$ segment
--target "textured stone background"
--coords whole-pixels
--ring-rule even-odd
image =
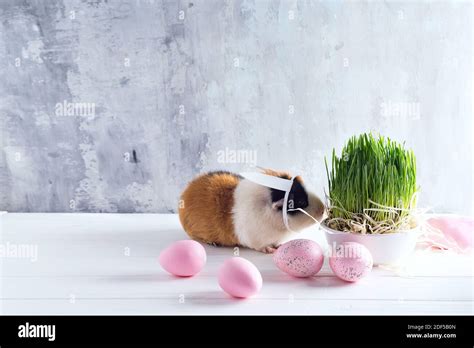
[[[0,5],[0,103],[2,150],[0,154],[0,210],[32,212],[88,211],[95,212],[168,212],[176,210],[178,196],[187,181],[200,172],[212,169],[249,170],[255,164],[303,173],[309,185],[321,194],[326,182],[323,159],[335,146],[338,150],[348,136],[372,129],[404,142],[415,150],[418,158],[421,205],[439,211],[468,213],[472,211],[473,189],[472,55],[472,4],[468,2],[431,2],[249,1],[162,0],[70,1],[2,1]],[[57,110],[57,104],[93,105],[93,112],[86,115],[77,110],[69,114]],[[398,110],[408,106],[409,113]]]

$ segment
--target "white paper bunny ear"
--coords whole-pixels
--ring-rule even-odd
[[[282,209],[283,221],[286,228],[290,231],[292,231],[289,226],[288,215],[288,200],[290,191],[293,184],[294,178],[290,179],[286,179],[274,176],[261,173],[251,172],[244,172],[239,174],[246,179],[260,185],[279,190],[285,192],[284,200]]]
[[[291,190],[291,185],[292,187],[293,180],[278,177],[266,174],[254,172],[244,172],[239,174],[248,180],[258,184],[264,186],[279,190],[286,192]]]

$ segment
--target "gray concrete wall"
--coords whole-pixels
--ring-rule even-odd
[[[443,2],[239,1],[196,0],[180,1],[149,0],[27,1],[0,1],[0,104],[2,147],[0,155],[0,209],[11,211],[40,212],[82,211],[99,212],[168,212],[176,210],[178,195],[188,180],[200,172],[218,168],[238,171],[251,169],[255,164],[303,173],[308,184],[321,194],[326,182],[323,159],[335,146],[338,150],[349,136],[373,129],[405,143],[417,153],[421,190],[420,205],[439,211],[468,213],[472,211],[473,170],[472,79],[472,4],[468,2]]]

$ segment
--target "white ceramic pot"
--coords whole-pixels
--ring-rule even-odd
[[[384,234],[364,235],[338,231],[328,227],[322,222],[319,227],[324,230],[329,247],[333,248],[339,244],[346,242],[356,242],[365,246],[372,254],[374,265],[382,265],[397,264],[412,253],[415,249],[416,243],[421,233],[419,226],[410,230],[394,233]]]

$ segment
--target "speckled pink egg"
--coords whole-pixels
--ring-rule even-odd
[[[246,298],[256,294],[262,288],[262,277],[259,271],[253,263],[241,257],[233,257],[226,260],[219,270],[218,275],[218,283],[223,290],[230,295],[239,298]]]
[[[278,268],[284,272],[296,277],[309,277],[318,273],[322,267],[324,260],[324,256],[323,251],[317,243],[308,239],[295,239],[281,245],[273,255],[273,259]]]
[[[350,282],[355,282],[370,273],[373,265],[373,261],[371,253],[364,245],[353,242],[345,242],[337,246],[330,256],[329,260],[329,264],[336,276],[343,280]]]
[[[206,263],[206,253],[204,247],[199,243],[193,240],[181,240],[172,244],[162,251],[159,257],[159,263],[166,271],[174,275],[184,277],[192,276],[200,272]]]

